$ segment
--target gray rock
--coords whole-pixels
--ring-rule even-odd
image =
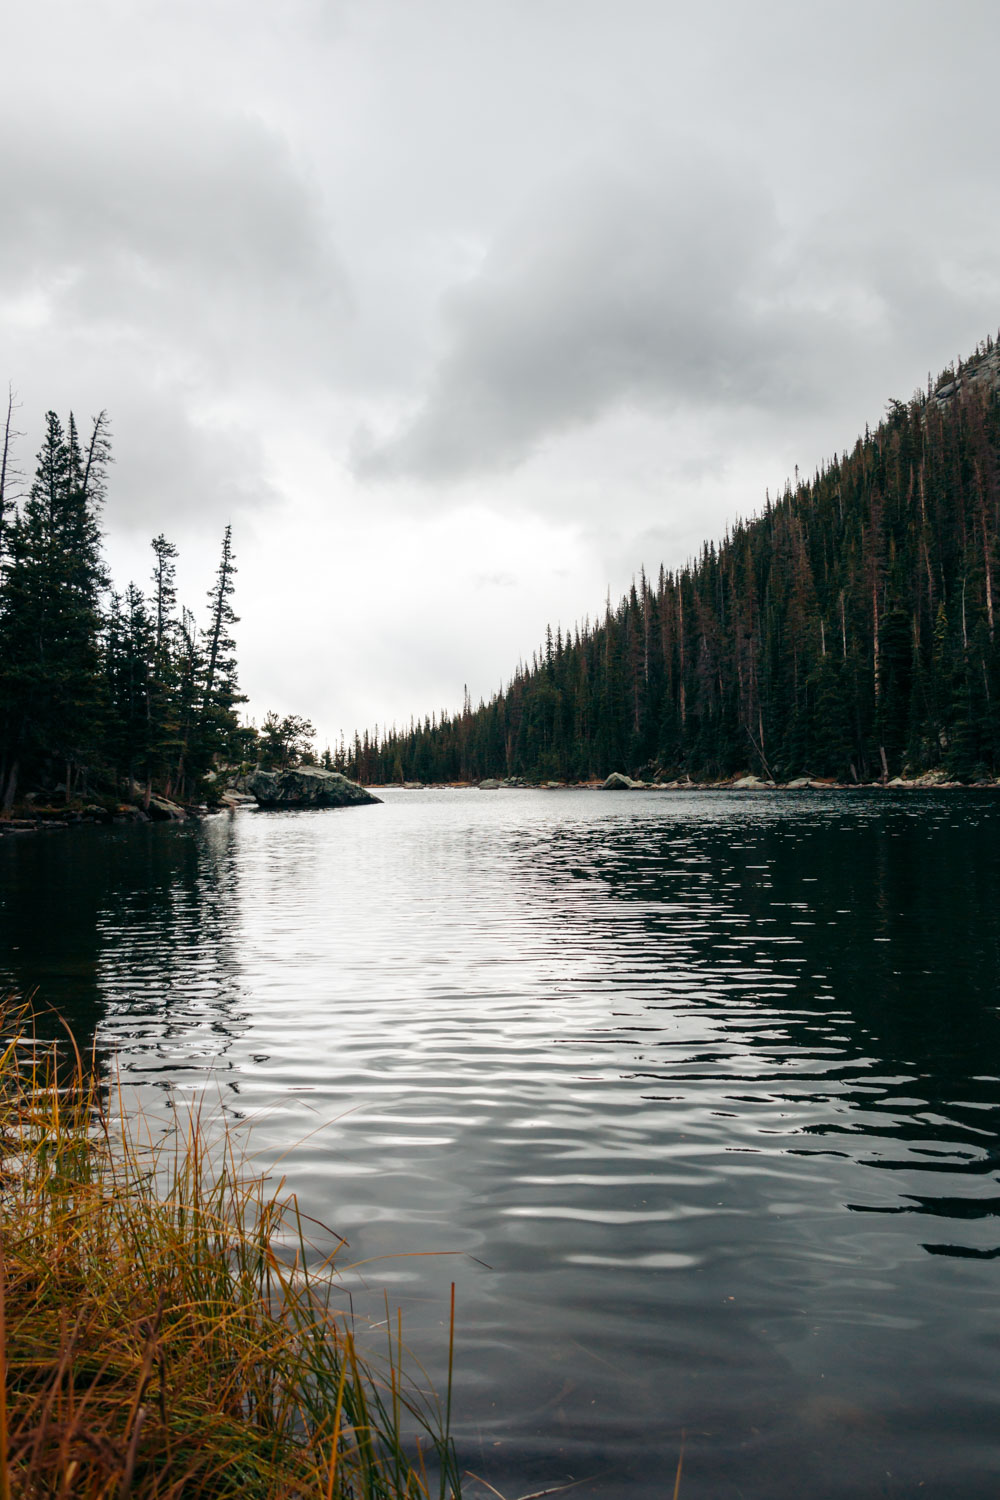
[[[248,793],[234,790],[227,790],[222,794],[219,806],[233,808],[249,805],[256,805],[256,799]]]
[[[146,810],[150,821],[186,821],[187,815],[183,808],[165,798],[154,796],[149,799],[148,806]]]
[[[753,774],[751,774],[735,779],[731,784],[734,789],[752,789],[763,788],[774,784],[765,781]]]
[[[305,766],[285,771],[256,771],[246,779],[246,789],[255,799],[261,808],[326,808],[373,804],[382,801],[359,785],[337,772],[329,771],[319,767]]]
[[[619,772],[612,772],[603,783],[601,789],[608,790],[631,790],[637,785],[631,778],[624,774]]]
[[[487,778],[479,783],[479,790],[492,790],[499,789],[500,785],[499,779]]]
[[[813,784],[812,780],[807,777],[800,777],[789,781],[786,785],[787,789],[803,789],[810,788]]]

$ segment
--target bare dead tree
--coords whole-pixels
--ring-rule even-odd
[[[22,472],[16,467],[13,457],[13,446],[23,434],[14,428],[14,414],[19,408],[12,386],[8,386],[8,400],[3,430],[2,447],[0,451],[0,558],[3,554],[7,510],[20,497],[17,492],[12,493],[10,488],[23,478]]]

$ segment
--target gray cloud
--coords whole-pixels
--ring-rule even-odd
[[[0,199],[17,205],[16,232],[0,238],[0,264],[6,306],[40,321],[140,345],[145,362],[177,363],[197,374],[239,374],[250,357],[286,369],[323,363],[348,310],[347,284],[321,213],[277,135],[252,118],[220,118],[199,111],[163,115],[123,114],[112,119],[52,120],[18,152],[0,155]]]
[[[906,345],[911,328],[954,327],[963,302],[982,305],[982,277],[991,263],[980,243],[971,254],[981,271],[970,299],[959,275],[950,286],[932,247],[906,238],[907,225],[883,224],[860,235],[820,222],[794,232],[784,226],[760,171],[699,154],[693,159],[651,154],[642,172],[621,166],[552,193],[493,246],[476,277],[449,295],[442,309],[444,347],[417,408],[396,431],[378,440],[366,426],[355,434],[354,469],[364,479],[413,476],[432,484],[522,464],[559,435],[631,405],[658,413],[752,409],[788,422],[813,411],[833,410],[835,387],[857,366],[859,346]],[[831,443],[850,438],[831,431]]]
[[[608,172],[551,197],[496,243],[475,280],[450,295],[444,310],[447,344],[422,405],[402,431],[358,454],[358,470],[367,477],[411,472],[427,479],[455,477],[484,468],[511,467],[527,458],[546,436],[596,418],[610,406],[628,399],[746,397],[765,376],[765,351],[749,346],[750,295],[765,277],[777,226],[766,198],[728,174],[716,172],[711,180],[674,165],[668,177]]]
[[[474,575],[473,581],[477,587],[494,588],[510,588],[516,585],[517,579],[513,573],[501,571],[493,572],[479,572]]]
[[[213,536],[224,522],[276,501],[276,492],[268,477],[259,435],[244,424],[198,426],[182,403],[164,392],[120,391],[113,407],[115,466],[108,502],[108,522],[116,528],[144,534],[152,527],[170,532],[204,530]]]
[[[116,458],[108,505],[108,525],[133,531],[203,527],[214,534],[225,520],[275,499],[263,440],[280,421],[278,407],[330,380],[352,312],[350,287],[319,196],[277,131],[245,113],[222,114],[154,92],[144,108],[131,99],[90,104],[79,119],[55,108],[18,136],[19,150],[0,153],[0,201],[17,209],[0,241],[0,316],[11,378],[22,394],[28,448],[43,410],[50,406],[84,416],[105,407],[112,416]]]

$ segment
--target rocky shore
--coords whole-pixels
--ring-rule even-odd
[[[104,825],[155,822],[184,822],[246,807],[266,809],[331,808],[377,804],[383,800],[372,791],[338,773],[315,767],[301,767],[281,772],[256,771],[228,777],[212,804],[179,804],[157,795],[142,803],[76,802],[67,806],[47,805],[30,793],[12,818],[0,821],[0,837],[55,831],[81,825]],[[484,791],[515,790],[588,790],[653,793],[722,790],[745,792],[763,791],[826,792],[925,790],[1000,790],[1000,779],[959,783],[942,770],[932,770],[916,776],[857,783],[804,775],[785,781],[768,780],[751,773],[710,781],[683,779],[635,779],[622,772],[613,772],[603,781],[532,781],[523,777],[487,778],[479,782],[397,783],[386,790],[464,789],[475,788]]]
[[[281,771],[256,770],[245,775],[232,770],[214,774],[208,780],[213,792],[212,803],[181,804],[155,794],[133,802],[99,801],[75,801],[62,805],[46,802],[36,793],[28,793],[12,818],[0,821],[0,836],[53,831],[86,824],[101,825],[158,822],[183,822],[247,806],[265,808],[336,808],[379,803],[381,799],[339,773],[305,766]]]
[[[206,804],[182,805],[158,796],[150,797],[148,804],[107,801],[95,802],[73,801],[63,806],[46,804],[30,792],[10,819],[0,819],[0,837],[42,831],[55,831],[85,824],[104,825],[155,822],[179,822],[208,815],[210,809]]]
[[[932,770],[913,777],[896,776],[890,779],[867,782],[845,782],[834,779],[804,775],[785,781],[769,780],[749,772],[716,780],[695,781],[688,778],[674,779],[635,779],[622,772],[613,772],[604,781],[594,780],[572,782],[550,780],[532,781],[523,777],[489,778],[476,782],[425,783],[417,782],[396,783],[396,788],[404,790],[477,788],[484,791],[512,789],[556,790],[563,789],[580,789],[642,792],[727,790],[750,791],[845,791],[919,789],[930,790],[975,790],[1000,789],[1000,778],[963,782],[952,779],[944,770]]]

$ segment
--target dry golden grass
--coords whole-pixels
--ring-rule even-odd
[[[319,1500],[393,1500],[459,1496],[461,1485],[448,1432],[450,1398],[444,1411],[403,1379],[397,1340],[381,1373],[359,1358],[349,1322],[334,1310],[336,1282],[329,1264],[310,1270],[297,1204],[244,1166],[228,1137],[209,1143],[196,1120],[185,1137],[146,1142],[137,1123],[109,1113],[107,1091],[71,1048],[37,1047],[18,1013],[0,1011],[0,1214],[0,1500],[75,1495],[87,1500],[315,1497]]]

